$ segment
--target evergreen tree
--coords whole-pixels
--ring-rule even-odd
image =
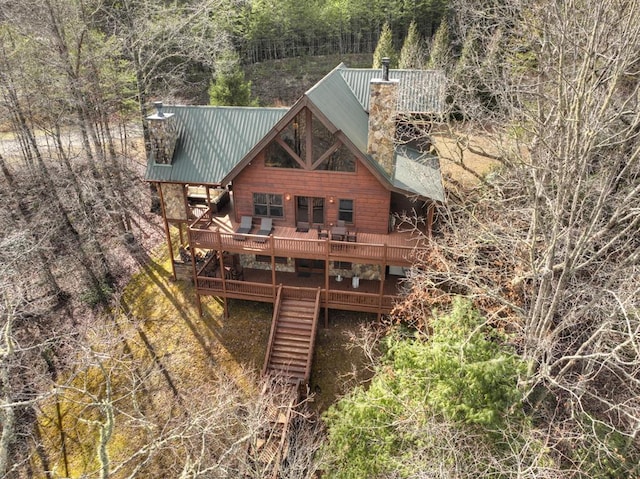
[[[238,55],[234,52],[227,52],[217,63],[217,73],[209,88],[209,99],[211,105],[222,106],[258,106],[257,99],[252,99],[251,92],[251,82],[245,80],[245,76],[239,65]]]
[[[373,57],[373,64],[372,68],[381,68],[382,65],[381,60],[386,57],[390,58],[390,68],[397,68],[398,54],[393,45],[392,32],[388,23],[384,23]]]
[[[449,26],[445,17],[443,19],[434,37],[431,49],[428,68],[433,68],[446,69],[450,62],[451,51],[450,50],[450,35]]]
[[[328,429],[327,455],[329,476],[342,479],[377,477],[417,477],[421,471],[440,471],[440,475],[428,474],[424,477],[462,477],[455,472],[464,469],[470,477],[505,477],[498,471],[511,469],[514,457],[535,471],[552,464],[530,431],[529,423],[522,411],[522,392],[518,385],[527,365],[506,345],[508,338],[489,325],[469,301],[457,298],[449,314],[434,317],[431,321],[432,330],[428,340],[418,334],[409,336],[395,330],[383,343],[386,350],[367,388],[360,386],[332,406],[324,416]],[[509,443],[514,449],[502,446]]]
[[[415,21],[412,21],[410,25],[400,53],[399,68],[404,69],[420,69],[424,67],[425,59],[425,51],[423,47],[422,39],[418,31],[417,26]]]

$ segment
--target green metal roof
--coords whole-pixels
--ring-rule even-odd
[[[317,108],[338,128],[345,134],[360,151],[372,167],[376,169],[393,187],[410,194],[414,194],[440,201],[444,201],[444,191],[442,185],[438,159],[434,156],[425,154],[404,146],[397,146],[395,154],[396,165],[393,177],[389,177],[387,173],[367,152],[368,128],[368,115],[343,75],[346,69],[340,65],[309,90],[305,94]],[[376,78],[375,74],[371,74],[369,78]],[[369,86],[367,82],[367,96]],[[362,74],[359,78],[365,78]]]
[[[365,111],[340,73],[340,68],[336,68],[310,89],[305,94],[318,109],[331,121],[334,126],[343,132],[362,153],[366,155],[368,134],[368,115]]]
[[[399,79],[398,111],[404,113],[432,113],[439,114],[445,111],[445,94],[446,78],[443,72],[438,70],[410,70],[390,69],[389,74],[389,79]],[[368,112],[369,108],[371,79],[382,78],[382,69],[364,69],[348,68],[342,63],[337,69],[358,99],[363,108]]]
[[[218,184],[274,126],[287,113],[288,108],[219,107],[205,106],[164,106],[163,110],[168,113],[174,113],[178,129],[178,137],[172,165],[157,165],[152,161],[148,161],[145,178],[149,181],[172,182],[202,184]]]
[[[152,160],[148,162],[146,177],[148,181],[172,182],[202,184],[219,184],[274,127],[288,112],[289,108],[263,108],[196,106],[166,106],[163,111],[174,114],[178,127],[178,139],[172,165],[156,165]],[[441,181],[438,159],[404,146],[396,147],[396,167],[392,178],[367,152],[369,84],[371,80],[380,76],[380,70],[360,69],[348,69],[342,63],[304,94],[308,100],[339,130],[343,133],[360,152],[370,168],[378,172],[381,179],[385,178],[390,187],[408,194],[414,194],[444,202],[444,193]],[[400,85],[412,76],[406,70],[390,70],[400,76]],[[426,93],[421,96],[413,94],[413,98],[432,99],[434,108],[438,105],[434,99],[439,95]],[[437,79],[435,71],[430,79]],[[417,88],[415,82],[409,84]]]
[[[396,163],[395,176],[393,180],[393,186],[398,189],[424,197],[430,198],[444,203],[444,190],[442,184],[438,157],[420,152],[404,146],[398,146],[396,149]]]

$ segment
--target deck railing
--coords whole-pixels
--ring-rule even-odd
[[[190,216],[197,218],[188,227],[199,230],[205,230],[212,224],[213,220],[213,213],[210,207],[202,208],[204,207],[195,207],[190,209]]]
[[[273,301],[274,295],[274,286],[270,284],[232,280],[227,280],[223,281],[221,278],[215,278],[203,276],[198,276],[196,285],[197,289],[204,294],[209,294],[224,293],[227,297],[239,299],[247,299],[257,301],[265,301],[269,302]]]
[[[230,298],[267,302],[275,302],[275,291],[277,287],[270,284],[233,280],[225,280],[224,285],[222,279],[202,276],[198,276],[196,285],[201,294],[225,295]],[[335,309],[342,309],[358,311],[379,312],[388,312],[392,309],[395,296],[351,291],[335,290],[329,290],[321,289],[320,306]],[[287,287],[287,297],[298,297],[302,299],[313,299],[318,289]]]
[[[414,250],[413,247],[379,244],[371,244],[356,242],[292,238],[286,238],[274,236],[263,236],[248,234],[225,233],[205,229],[199,226],[207,221],[201,218],[192,224],[190,228],[190,239],[194,247],[206,249],[290,257],[320,259],[324,258],[348,261],[355,261],[359,260],[376,264],[387,264],[410,265]]]

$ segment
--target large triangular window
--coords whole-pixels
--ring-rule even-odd
[[[294,118],[265,149],[265,165],[269,167],[288,168],[331,171],[355,172],[356,166],[356,160],[354,156],[330,130],[307,108],[303,108]]]

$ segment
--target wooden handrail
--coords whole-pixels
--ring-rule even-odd
[[[315,348],[315,344],[317,331],[317,326],[319,319],[320,302],[321,292],[323,290],[319,287],[317,288],[315,304],[313,321],[312,325],[311,338],[310,346],[308,355],[307,360],[305,372],[305,384],[309,384],[313,357]]]
[[[262,371],[262,375],[265,375],[270,359],[272,352],[274,339],[276,333],[280,307],[282,298],[282,291],[283,287],[281,283],[277,289],[277,293],[276,298],[274,304],[272,321],[269,339],[263,367]]]
[[[205,210],[201,216],[197,218],[190,224],[188,228],[196,230],[200,229],[199,224],[202,220],[208,218],[208,221],[205,222],[204,228],[208,228],[212,222],[213,217],[211,208],[209,205]]]

